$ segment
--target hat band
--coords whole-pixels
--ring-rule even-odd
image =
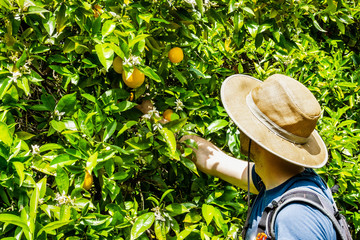
[[[303,144],[307,142],[308,138],[303,137],[295,135],[279,126],[266,116],[257,106],[254,101],[252,97],[252,92],[250,91],[251,92],[247,95],[246,100],[247,105],[254,116],[262,123],[271,131],[277,135],[285,139],[286,140],[296,144]]]

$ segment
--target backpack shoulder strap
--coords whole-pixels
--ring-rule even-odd
[[[269,235],[269,239],[275,239],[275,232],[274,230],[276,217],[279,212],[286,206],[292,203],[297,202],[304,203],[319,210],[320,211],[331,220],[339,238],[343,240],[347,240],[351,239],[349,231],[345,223],[344,219],[336,207],[335,203],[332,203],[327,199],[318,193],[308,188],[303,187],[300,187],[289,190],[282,195],[278,201],[274,201],[266,207],[259,223],[258,228],[258,234],[266,231]]]

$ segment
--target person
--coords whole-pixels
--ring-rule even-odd
[[[197,144],[197,148],[193,148],[195,155],[194,161],[198,169],[203,172],[220,178],[232,184],[258,195],[252,206],[248,219],[245,235],[246,240],[256,239],[259,221],[266,206],[286,192],[293,188],[304,187],[315,191],[333,203],[334,202],[331,191],[326,184],[314,170],[324,166],[328,159],[327,148],[319,134],[315,129],[318,120],[321,115],[321,107],[312,93],[302,84],[293,78],[279,74],[272,75],[263,82],[250,76],[237,74],[229,77],[224,81],[221,87],[221,100],[226,111],[240,131],[241,153],[248,155],[253,162],[249,164],[244,160],[237,159],[223,152],[212,143],[196,135],[186,135],[179,140],[190,145],[189,141],[193,141]],[[275,239],[288,239],[307,240],[322,239],[331,240],[336,239],[337,235],[332,223],[327,216],[317,209],[303,203],[291,203],[280,211],[275,220]]]

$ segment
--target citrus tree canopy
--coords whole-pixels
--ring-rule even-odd
[[[309,1],[221,0],[95,0],[91,1],[79,0],[0,0],[0,237],[10,239],[168,239],[239,239],[247,210],[246,193],[216,178],[198,172],[192,160],[192,149],[177,141],[185,134],[196,134],[210,140],[229,154],[244,159],[240,152],[239,132],[226,113],[219,98],[220,86],[225,78],[233,74],[247,74],[262,80],[275,73],[285,74],[303,82],[315,95],[324,109],[317,129],[328,147],[330,159],[327,165],[317,171],[334,190],[334,195],[340,209],[349,222],[354,239],[360,239],[359,191],[360,187],[359,152],[360,130],[360,67],[360,7],[358,1],[345,0]]]

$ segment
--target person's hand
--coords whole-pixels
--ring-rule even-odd
[[[186,145],[187,140],[194,141],[196,144],[190,143],[188,142],[187,146],[193,149],[196,156],[193,160],[199,170],[203,172],[220,178],[230,183],[243,189],[247,189],[248,179],[247,173],[248,165],[246,161],[229,156],[213,144],[210,142],[198,136],[192,135],[186,135],[181,138],[179,142],[184,142]],[[250,185],[250,191],[253,193],[258,193],[258,192],[251,180]],[[254,163],[250,163],[250,167],[251,169]],[[197,145],[197,149],[195,146]]]
[[[220,149],[210,142],[198,136],[194,135],[186,135],[186,136],[181,137],[180,142],[184,142],[186,145],[186,140],[190,140],[195,142],[195,145],[197,145],[197,148],[192,145],[192,146],[188,145],[188,147],[191,147],[197,158],[193,159],[192,159],[200,171],[204,172],[208,174],[212,174],[216,167],[218,159],[227,155],[220,150]]]

